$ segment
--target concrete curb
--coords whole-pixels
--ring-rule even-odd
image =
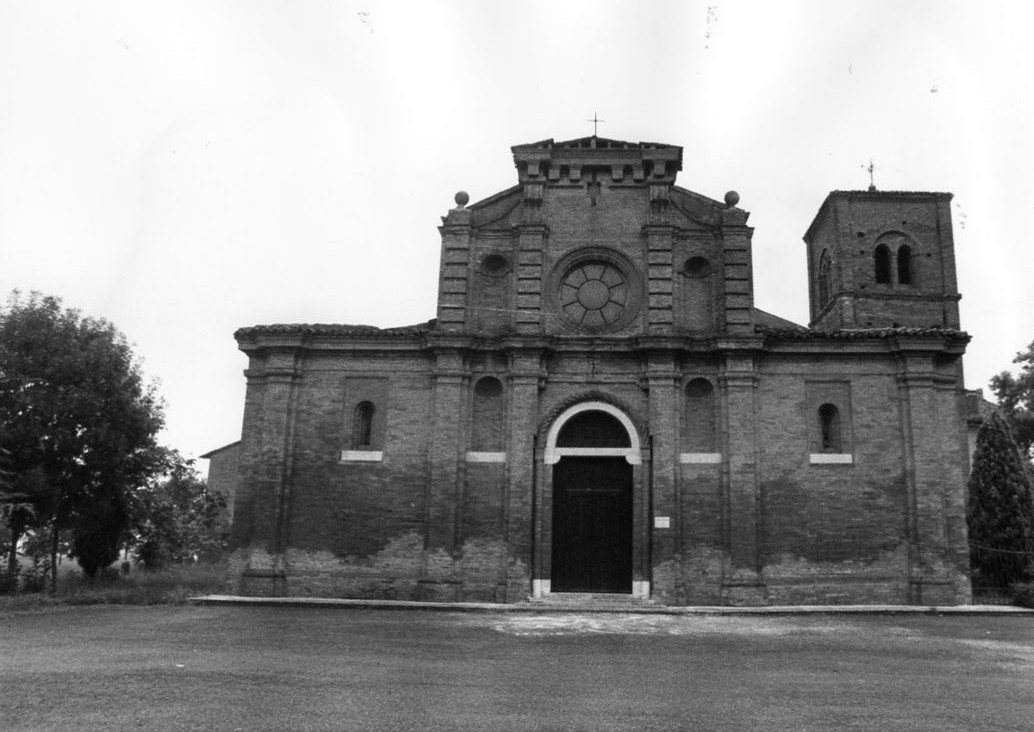
[[[1034,610],[1013,606],[976,605],[958,606],[846,605],[739,607],[709,606],[674,607],[635,604],[609,603],[576,604],[572,603],[543,601],[506,604],[463,602],[459,603],[321,598],[281,598],[210,595],[190,598],[191,604],[279,607],[307,607],[327,609],[364,609],[483,613],[557,614],[580,613],[682,615],[766,615],[770,616],[793,615],[927,615],[1016,616],[1034,618]]]

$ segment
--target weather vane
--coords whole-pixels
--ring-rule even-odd
[[[597,135],[597,127],[599,122],[603,122],[606,120],[599,120],[596,112],[594,112],[594,118],[585,121],[592,122],[594,125],[594,131],[593,136],[596,137]]]
[[[869,173],[870,179],[869,192],[875,192],[876,188],[874,182],[874,170],[875,166],[871,158],[867,167],[863,166]]]

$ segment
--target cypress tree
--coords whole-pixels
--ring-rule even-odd
[[[969,498],[967,514],[974,588],[976,592],[998,588],[1005,589],[1015,582],[1020,582],[1034,578],[1034,505],[1031,493],[1030,473],[1007,423],[997,411],[985,420],[978,433],[969,485]]]

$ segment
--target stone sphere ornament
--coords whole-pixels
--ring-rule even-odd
[[[456,193],[454,197],[454,200],[458,206],[458,207],[463,208],[469,201],[469,196],[467,192],[461,190]]]
[[[736,206],[739,202],[740,198],[739,194],[735,190],[731,190],[726,193],[724,198],[726,206],[731,208]]]

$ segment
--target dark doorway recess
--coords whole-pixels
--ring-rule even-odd
[[[632,467],[624,457],[563,457],[553,468],[553,520],[551,592],[587,592],[632,593]]]

